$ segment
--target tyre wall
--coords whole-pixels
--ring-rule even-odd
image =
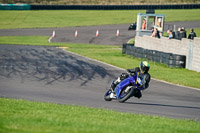
[[[194,70],[200,72],[200,38],[194,38],[194,40],[186,39],[187,38],[182,38],[182,40],[178,40],[174,39],[169,40],[168,38],[164,37],[160,38],[162,39],[154,38],[149,36],[145,36],[139,37],[141,36],[136,36],[135,41],[135,46],[137,47],[141,47],[150,50],[154,50],[163,52],[168,53],[176,54],[178,55],[182,55],[186,56],[186,68],[192,70]]]
[[[171,53],[162,52],[162,51],[151,50],[145,49],[141,47],[137,47],[133,45],[127,44],[123,44],[123,46],[122,53],[125,54],[130,55],[137,58],[142,58],[150,61],[166,64],[170,67],[183,68],[185,68],[186,64],[186,56],[182,55],[175,54]]]

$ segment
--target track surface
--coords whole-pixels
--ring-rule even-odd
[[[130,112],[146,114],[163,116],[182,119],[191,119],[200,121],[200,91],[168,84],[153,80],[151,80],[150,86],[147,90],[143,92],[143,97],[140,99],[132,98],[125,103],[119,103],[115,101],[108,102],[104,101],[103,96],[112,80],[119,76],[123,70],[115,67],[91,60],[65,51],[61,49],[53,47],[30,46],[0,45],[0,97],[4,97],[33,100],[37,101],[50,102],[62,104],[68,104],[83,105],[91,107],[103,108],[116,110],[124,112]]]
[[[119,24],[117,25],[111,25],[91,26],[74,27],[60,28],[54,28],[34,29],[14,29],[12,30],[8,29],[0,30],[0,36],[22,36],[20,35],[27,36],[31,36],[35,35],[40,36],[51,36],[54,29],[55,30],[56,36],[56,37],[52,39],[52,42],[67,42],[76,43],[93,44],[114,45],[121,45],[125,43],[135,36],[135,31],[128,31],[129,24]],[[179,27],[184,27],[188,29],[193,28],[199,28],[200,26],[200,22],[198,21],[188,21],[184,22],[167,22],[165,25],[165,30],[169,29],[167,28],[172,28],[173,25],[176,25],[177,29]],[[76,29],[78,32],[78,36],[76,39],[74,36]],[[117,30],[118,28],[120,32],[120,36],[116,37]],[[97,28],[99,31],[99,37],[96,37],[96,32]]]
[[[192,89],[186,87],[182,87],[161,82],[155,80],[151,80],[150,87],[143,93],[143,97],[141,99],[133,98],[122,104],[115,101],[108,102],[104,101],[103,96],[112,81],[124,71],[115,67],[101,63],[73,54],[54,47],[28,46],[4,45],[0,45],[0,97],[4,97],[24,99],[65,104],[85,105],[85,106],[110,109],[126,112],[130,112],[163,116],[181,119],[191,119],[200,121],[200,91]],[[126,30],[130,24],[122,24],[120,25],[106,25],[100,26],[80,27],[58,28],[34,29],[24,29],[4,30],[0,30],[0,36],[16,36],[25,35],[30,36],[34,35],[47,36],[51,36],[53,30],[56,30],[56,36],[52,41],[62,42],[83,43],[103,44],[108,45],[120,45],[125,42],[126,42],[135,35],[135,32]],[[178,26],[176,27],[196,28],[200,27],[200,23],[196,21],[194,22],[172,22]],[[95,38],[95,33],[98,28],[101,36]],[[75,30],[78,30],[78,38],[73,37]],[[120,36],[116,38],[116,30],[120,29]]]

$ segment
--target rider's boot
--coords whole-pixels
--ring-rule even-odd
[[[112,99],[116,98],[116,96],[115,92],[113,92],[110,94],[110,98],[114,98]]]
[[[113,81],[110,88],[111,88],[112,92],[114,92],[114,90],[117,85],[121,80],[120,81],[120,76],[117,80]]]
[[[139,90],[133,95],[139,99],[142,97],[142,94],[140,90]]]
[[[112,92],[116,91],[115,90],[116,84],[113,82],[112,81],[111,87],[110,87]]]

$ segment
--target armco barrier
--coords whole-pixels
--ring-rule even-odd
[[[31,10],[138,10],[155,9],[198,9],[200,8],[200,4],[181,4],[177,5],[31,5]]]
[[[186,62],[186,56],[182,55],[173,54],[171,53],[167,53],[159,51],[154,50],[150,50],[139,47],[135,47],[134,45],[130,44],[123,44],[122,49],[122,53],[125,54],[130,55],[134,57],[146,59],[151,61],[161,63],[166,64],[170,67],[183,68],[185,68]]]
[[[31,8],[32,7],[28,4],[0,4],[0,10],[30,10]]]

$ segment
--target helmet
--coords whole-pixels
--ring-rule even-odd
[[[140,64],[140,67],[143,72],[148,72],[150,68],[150,64],[146,61],[142,61]]]

